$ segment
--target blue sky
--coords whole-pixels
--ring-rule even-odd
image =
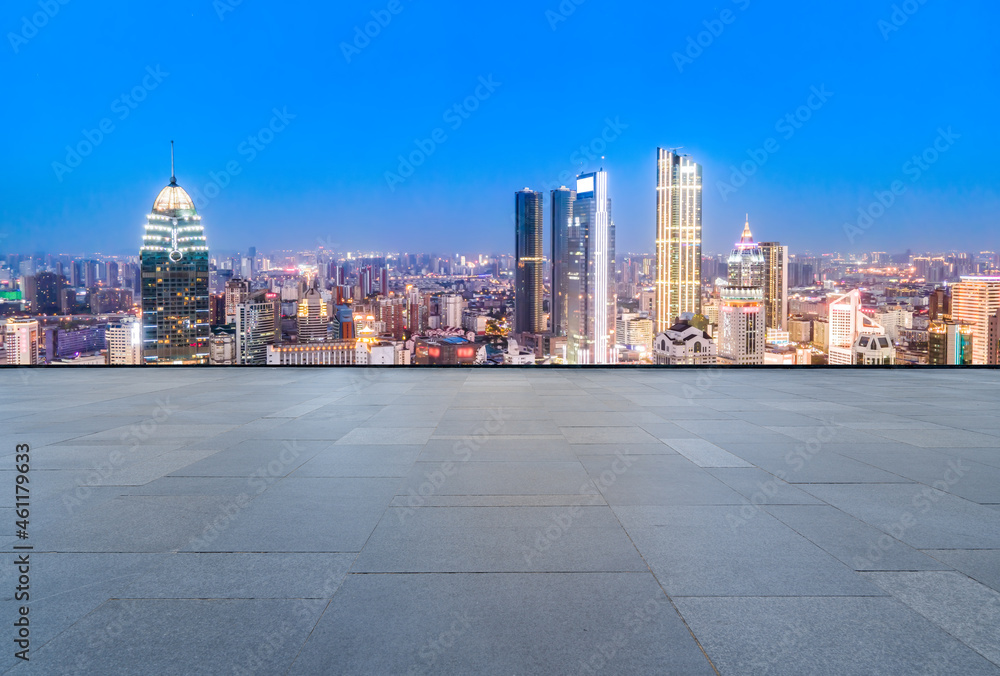
[[[138,249],[144,216],[169,176],[169,140],[176,139],[178,182],[208,196],[200,208],[213,249],[314,248],[318,241],[342,247],[444,252],[513,251],[513,193],[521,188],[548,189],[564,176],[600,167],[577,151],[606,135],[604,168],[609,172],[620,251],[651,251],[654,232],[656,146],[682,147],[705,167],[705,250],[725,251],[738,237],[747,211],[758,239],[782,241],[798,251],[997,249],[1000,166],[996,124],[1000,62],[994,31],[1000,9],[988,1],[855,0],[791,6],[754,0],[644,4],[632,9],[610,0],[474,3],[385,0],[331,3],[189,0],[160,3],[12,0],[0,25],[6,37],[0,51],[6,89],[0,230],[4,250],[127,253]],[[858,215],[899,180],[891,207],[858,230]],[[405,178],[398,157],[430,149],[434,150]],[[744,162],[752,173],[736,191],[721,187]],[[366,45],[355,33],[380,17],[385,24]],[[76,165],[66,146],[87,149],[88,134],[95,147]],[[938,143],[918,171],[906,163]],[[805,122],[778,123],[797,110]]]

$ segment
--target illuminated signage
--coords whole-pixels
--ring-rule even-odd
[[[594,192],[595,187],[594,176],[577,179],[577,194],[590,193]]]

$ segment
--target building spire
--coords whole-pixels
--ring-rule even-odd
[[[171,184],[176,184],[176,181],[174,165],[174,142],[172,139],[171,142]]]
[[[753,239],[749,223],[749,216],[747,213],[745,227],[741,237],[741,244],[753,244]]]

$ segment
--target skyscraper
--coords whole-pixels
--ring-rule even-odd
[[[577,192],[564,186],[551,192],[551,300],[550,304],[551,334],[558,336],[568,336],[571,278],[570,233],[574,226],[574,206]]]
[[[208,249],[203,226],[192,199],[184,189],[177,185],[172,166],[171,182],[159,194],[148,217],[140,255],[142,273],[143,351],[146,364],[203,364],[208,362],[208,343],[210,324],[208,295],[209,273]]]
[[[989,329],[990,317],[1000,309],[1000,277],[972,276],[963,276],[960,282],[952,286],[951,317],[954,322],[971,325],[973,334],[972,351],[974,365],[984,365],[989,363]]]
[[[851,365],[854,361],[854,349],[855,343],[860,335],[885,336],[885,329],[862,311],[860,291],[854,290],[847,294],[834,298],[829,305],[829,365]]]
[[[543,333],[545,329],[543,317],[543,193],[526,189],[516,193],[515,214],[515,265],[515,314],[514,329],[515,333]]]
[[[701,314],[702,202],[702,167],[687,156],[679,156],[672,150],[658,148],[657,155],[656,296],[655,311],[658,334],[669,329],[682,313]]]
[[[728,258],[728,281],[730,287],[749,287],[764,288],[765,270],[765,258],[760,246],[754,242],[748,217],[739,242],[735,246]]]
[[[718,353],[719,363],[734,365],[763,365],[765,360],[765,316],[763,304],[764,298],[762,287],[757,286],[729,286],[720,289],[721,301],[719,312],[719,332]]]
[[[617,298],[615,289],[613,252],[614,248],[611,214],[611,201],[608,195],[608,174],[602,171],[579,175],[577,182],[577,195],[574,207],[574,224],[570,234],[570,275],[580,278],[576,285],[571,278],[568,329],[568,362],[575,364],[607,364],[616,362],[616,332]]]
[[[40,363],[40,352],[39,325],[38,321],[28,318],[8,318],[4,339],[7,365],[35,365]]]
[[[315,342],[327,340],[328,335],[328,327],[330,320],[328,306],[317,288],[314,284],[299,302],[296,320],[299,342]]]
[[[279,340],[281,331],[280,326],[281,320],[280,301],[276,294],[262,290],[254,293],[236,307],[236,353],[237,363],[243,365],[266,365],[268,347]]]
[[[787,330],[789,311],[788,288],[788,266],[789,258],[788,247],[776,242],[762,242],[760,248],[764,257],[764,297],[767,328],[783,331]]]

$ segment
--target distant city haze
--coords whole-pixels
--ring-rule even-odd
[[[704,252],[729,252],[749,211],[757,240],[781,242],[795,252],[995,250],[1000,204],[1000,136],[996,132],[1000,54],[994,34],[1000,7],[984,0],[967,2],[862,0],[790,6],[744,0],[628,7],[606,0],[522,2],[480,6],[400,0],[288,6],[221,0],[181,0],[165,5],[66,2],[41,22],[37,1],[15,0],[4,14],[2,58],[9,104],[1,112],[7,130],[0,172],[0,245],[5,251],[135,255],[152,199],[170,179],[170,140],[176,140],[176,179],[198,203],[211,251],[314,249],[514,253],[513,193],[526,187],[543,193],[547,223],[551,190],[602,168],[607,172],[620,253],[654,251],[657,147],[691,155],[704,168]]]

